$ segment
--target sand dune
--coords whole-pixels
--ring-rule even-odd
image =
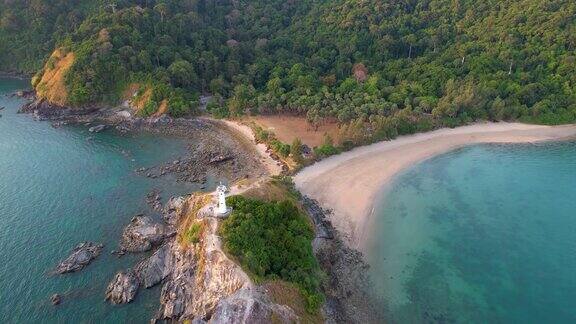
[[[467,145],[479,143],[518,143],[568,139],[576,136],[576,125],[558,126],[554,127],[513,123],[483,123],[451,129],[443,129],[427,133],[401,137],[391,141],[382,142],[363,147],[329,158],[304,169],[295,176],[295,182],[298,189],[304,194],[319,201],[322,206],[334,210],[330,220],[350,246],[362,250],[367,239],[366,234],[371,222],[373,211],[373,203],[376,196],[397,173],[413,164],[445,152]]]

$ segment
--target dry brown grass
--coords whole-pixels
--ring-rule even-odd
[[[169,100],[165,99],[160,102],[158,109],[153,115],[153,117],[158,117],[168,112],[168,101]]]
[[[135,98],[134,98],[130,100],[130,105],[136,112],[140,112],[146,105],[151,99],[153,94],[152,89],[152,88],[148,86],[144,88],[143,93],[138,93]],[[135,93],[141,90],[142,86],[139,86]]]
[[[131,101],[138,92],[141,87],[141,84],[137,83],[130,83],[123,92],[122,95],[122,100],[126,100]]]
[[[274,115],[269,116],[253,116],[248,119],[253,121],[264,129],[272,131],[280,141],[290,145],[295,138],[299,138],[303,143],[311,147],[322,145],[324,141],[324,134],[328,134],[336,141],[338,137],[339,127],[337,123],[333,122],[326,122],[318,126],[317,131],[312,124],[307,123],[306,117]]]
[[[42,76],[36,86],[38,96],[47,100],[51,103],[63,106],[68,105],[68,90],[65,83],[65,76],[74,63],[75,59],[75,56],[73,52],[64,53],[62,49],[56,49],[52,54],[46,65]]]
[[[319,311],[315,314],[308,313],[306,309],[306,301],[300,292],[300,290],[293,284],[280,280],[275,280],[264,283],[262,286],[275,304],[286,305],[292,309],[300,319],[302,323],[323,323],[324,321],[322,316]]]
[[[212,197],[210,194],[195,194],[187,199],[181,212],[184,215],[180,218],[180,222],[178,225],[178,230],[177,241],[182,247],[186,247],[189,245],[185,237],[185,234],[194,223],[198,222],[197,215],[200,209],[206,205],[211,201]],[[205,224],[202,224],[201,234],[205,229]],[[202,234],[199,236],[202,237]]]
[[[242,195],[249,198],[256,199],[269,202],[276,201],[282,201],[290,197],[290,195],[287,189],[281,185],[268,180],[267,182],[259,184],[259,185],[246,191]]]

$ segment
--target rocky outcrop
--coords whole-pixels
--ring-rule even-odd
[[[199,242],[195,244],[185,243],[174,243],[171,248],[173,253],[173,271],[167,278],[161,292],[160,302],[161,306],[157,315],[158,320],[181,321],[190,320],[196,323],[208,322],[221,323],[269,323],[273,319],[281,319],[280,322],[297,322],[297,317],[288,307],[273,304],[265,295],[259,292],[246,273],[235,263],[227,257],[221,248],[221,242],[217,233],[218,219],[209,217],[200,212],[209,206],[201,204],[202,197],[192,196],[180,206],[180,201],[172,208],[186,214],[191,207],[195,215],[183,215],[178,217],[187,217],[200,218],[194,220],[203,222],[203,230]]]
[[[120,245],[121,249],[128,252],[143,252],[151,250],[152,247],[160,245],[164,240],[175,235],[176,231],[171,227],[159,223],[155,223],[150,217],[139,215],[133,218],[128,226],[124,229]]]
[[[173,274],[163,287],[161,294],[161,308],[159,314],[159,319],[181,320],[197,318],[209,318],[215,308],[222,299],[231,295],[241,288],[253,288],[252,282],[239,266],[233,262],[222,252],[219,239],[216,233],[218,220],[214,219],[206,219],[206,229],[200,243],[194,247],[174,244],[175,260],[176,260]]]
[[[117,273],[113,280],[108,286],[106,292],[106,300],[107,300],[114,304],[122,304],[131,302],[135,297],[139,287],[139,281],[135,273],[131,271],[125,272],[121,272]]]
[[[50,120],[54,121],[63,120],[68,120],[81,122],[83,117],[87,116],[95,112],[98,109],[92,108],[77,108],[77,109],[60,106],[52,103],[45,99],[39,98],[23,105],[18,112],[23,113],[32,114],[36,120]]]
[[[253,289],[241,289],[232,295],[220,301],[214,311],[208,323],[221,324],[236,323],[240,324],[265,323],[299,323],[299,319],[292,309],[286,306],[275,304],[264,294]]]
[[[171,274],[174,268],[175,258],[173,252],[173,247],[174,243],[170,242],[160,247],[153,255],[139,263],[134,270],[141,284],[146,288],[152,287],[159,283]]]
[[[181,210],[184,205],[185,201],[183,197],[171,197],[164,207],[163,216],[165,222],[171,225],[176,225],[179,220],[181,214]]]
[[[114,304],[122,304],[132,302],[140,287],[149,288],[155,286],[161,282],[172,273],[174,266],[174,257],[172,253],[172,249],[173,243],[171,242],[162,246],[154,253],[150,257],[143,260],[135,266],[132,270],[119,272],[109,284],[106,293],[105,299]]]
[[[83,242],[73,249],[69,257],[64,260],[55,268],[54,273],[62,274],[66,273],[79,271],[85,267],[94,259],[99,255],[100,255],[103,245],[90,242]]]

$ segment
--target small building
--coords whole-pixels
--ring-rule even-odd
[[[226,193],[229,189],[224,185],[220,184],[217,188],[216,190],[217,200],[217,204],[215,212],[215,216],[217,217],[224,218],[228,216],[231,211],[231,208],[227,207],[226,202]]]

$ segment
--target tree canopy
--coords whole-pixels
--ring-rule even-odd
[[[471,0],[413,0],[391,1],[366,0],[298,1],[262,0],[241,1],[177,0],[56,0],[5,1],[0,2],[0,70],[39,71],[53,48],[64,47],[76,53],[76,61],[66,77],[72,104],[81,105],[96,102],[116,102],[128,82],[139,81],[166,86],[165,97],[178,97],[181,105],[186,105],[195,94],[210,93],[223,100],[216,105],[222,114],[264,113],[285,113],[306,115],[310,121],[329,117],[350,126],[351,142],[378,139],[432,127],[457,125],[479,119],[516,120],[553,124],[576,121],[576,3],[564,0],[505,0],[480,2]],[[357,121],[364,126],[360,135],[351,126]]]

